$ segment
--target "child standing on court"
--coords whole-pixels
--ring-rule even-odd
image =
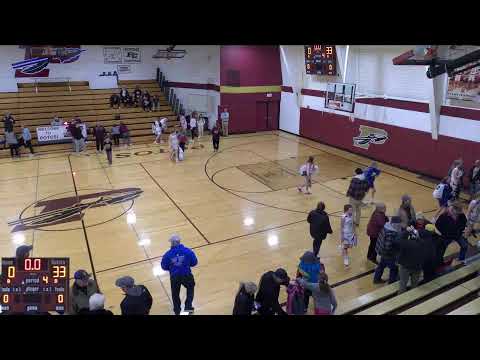
[[[348,204],[344,206],[344,213],[341,218],[341,241],[342,253],[344,260],[344,264],[347,268],[350,263],[350,259],[348,255],[348,249],[352,248],[352,247],[357,245],[357,238],[355,233],[355,229],[353,221],[353,209],[352,205]]]
[[[105,149],[109,165],[112,165],[112,142],[108,133],[106,133],[106,136],[104,140],[104,149]]]
[[[219,128],[215,125],[212,129],[211,134],[212,132],[212,139],[214,152],[218,152],[220,139],[220,132]]]
[[[375,161],[371,163],[371,164],[364,172],[365,179],[368,183],[369,187],[372,191],[371,205],[372,204],[374,203],[374,198],[376,190],[374,185],[375,179],[379,176],[381,172],[380,171],[377,167],[377,163]]]
[[[305,177],[305,183],[297,188],[299,192],[303,192],[302,189],[304,186],[306,190],[305,194],[310,194],[312,193],[308,190],[312,187],[312,175],[313,175],[317,172],[318,168],[318,166],[314,164],[314,157],[310,156],[308,159],[307,163],[301,166],[300,171],[301,176]]]

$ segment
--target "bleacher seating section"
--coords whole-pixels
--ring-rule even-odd
[[[114,119],[115,114],[120,114],[121,120],[129,127],[132,140],[134,143],[153,141],[151,126],[153,120],[160,116],[169,118],[167,134],[177,124],[176,117],[160,88],[155,80],[129,80],[127,81],[119,81],[119,87],[125,86],[131,93],[138,84],[143,91],[147,90],[152,95],[158,95],[160,99],[160,110],[153,112],[146,112],[140,107],[114,109],[110,108],[110,96],[114,93],[118,93],[120,89],[110,89],[94,90],[89,88],[88,82],[70,82],[71,92],[67,83],[51,83],[39,84],[37,93],[34,84],[19,84],[19,91],[14,93],[0,93],[0,114],[2,118],[7,111],[11,112],[15,120],[15,131],[19,137],[21,131],[20,127],[22,123],[29,127],[33,138],[32,143],[37,146],[36,133],[35,128],[39,126],[49,126],[54,116],[58,116],[64,121],[69,121],[77,114],[90,128],[94,127],[97,121],[104,125],[109,132],[112,124],[119,121]],[[71,148],[71,144],[52,144],[38,146],[36,152],[58,151]],[[4,136],[4,128],[0,125],[0,136]],[[7,151],[0,152],[2,156],[9,156]],[[89,141],[93,140],[93,136],[89,133]],[[89,142],[88,146],[94,146],[93,142]]]

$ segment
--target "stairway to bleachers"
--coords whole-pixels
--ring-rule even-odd
[[[387,285],[349,301],[339,305],[336,314],[341,315],[439,315],[443,314],[454,315],[480,315],[480,278],[479,274],[480,268],[480,261],[476,260],[464,266],[460,265],[454,270],[436,278],[415,288],[398,295],[398,282]]]
[[[22,123],[30,128],[33,139],[32,143],[36,148],[36,152],[44,152],[70,149],[72,144],[41,144],[37,143],[36,127],[43,126],[49,126],[54,116],[58,116],[64,121],[70,121],[76,114],[86,123],[89,129],[95,126],[97,121],[104,125],[108,132],[115,122],[122,121],[129,126],[132,142],[140,143],[154,140],[150,124],[160,116],[168,118],[168,134],[177,123],[176,117],[165,96],[161,91],[158,83],[154,80],[130,80],[126,81],[119,81],[119,87],[125,86],[131,93],[138,84],[143,91],[147,90],[152,95],[158,95],[160,99],[160,110],[153,112],[146,112],[140,107],[114,109],[110,108],[109,100],[112,93],[118,93],[120,89],[104,89],[98,90],[90,89],[88,82],[54,83],[39,83],[37,92],[34,84],[19,84],[19,91],[14,93],[0,93],[0,112],[3,116],[6,111],[10,112],[16,121],[15,126],[15,131],[20,138]],[[87,146],[94,146],[93,137],[90,133],[88,137],[89,142]],[[2,157],[9,156],[9,150],[0,151]],[[4,137],[4,129],[1,125],[0,136]],[[120,114],[120,120],[115,120],[115,114]]]

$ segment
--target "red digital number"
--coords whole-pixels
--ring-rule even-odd
[[[33,259],[33,265],[32,263],[32,259],[28,258],[24,260],[24,267],[26,271],[30,271],[32,270],[37,271],[41,269],[41,259]]]

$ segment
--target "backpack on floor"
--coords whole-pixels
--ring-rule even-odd
[[[443,195],[444,187],[445,189],[445,184],[441,183],[439,184],[438,184],[433,192],[433,197],[436,199],[441,199]]]
[[[288,285],[287,290],[287,304],[286,308],[287,314],[292,315],[304,315],[304,290],[297,281],[296,281]]]

